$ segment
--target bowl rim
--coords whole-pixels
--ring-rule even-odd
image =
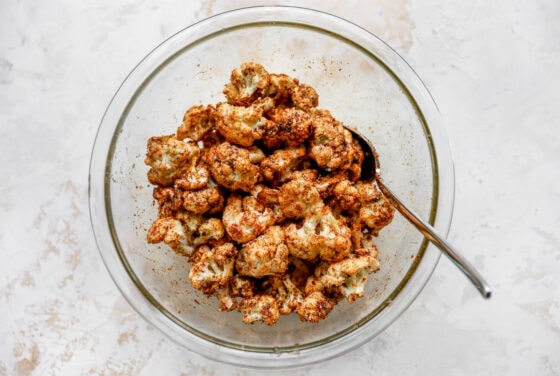
[[[119,117],[119,122],[126,117],[125,111],[116,115],[112,113],[114,108],[120,109],[123,103],[132,103],[140,88],[134,88],[135,77],[143,77],[145,83],[163,63],[157,53],[167,49],[177,54],[189,46],[181,43],[185,37],[194,43],[202,37],[225,31],[215,20],[228,18],[240,25],[248,25],[247,20],[256,18],[253,24],[273,23],[280,24],[290,17],[288,24],[296,24],[322,30],[335,24],[345,29],[337,32],[351,33],[360,37],[361,44],[332,30],[328,31],[365,51],[384,66],[405,90],[409,98],[414,104],[422,121],[430,147],[434,177],[434,187],[431,213],[429,222],[445,236],[450,228],[453,210],[454,194],[454,170],[449,146],[436,103],[422,81],[406,61],[386,43],[372,33],[357,25],[340,17],[325,12],[307,8],[288,6],[256,6],[232,10],[212,16],[186,27],[165,40],[144,57],[127,76],[115,93],[105,111],[97,133],[91,155],[89,175],[89,201],[91,225],[100,254],[111,277],[127,301],[143,318],[182,346],[207,358],[235,365],[263,368],[286,368],[312,363],[343,354],[365,343],[380,333],[402,314],[423,289],[436,267],[441,253],[424,239],[419,256],[404,279],[392,294],[390,299],[361,325],[354,325],[341,333],[336,333],[332,341],[316,341],[305,347],[289,348],[254,348],[215,343],[203,333],[176,332],[173,326],[178,324],[155,299],[148,299],[149,292],[142,290],[142,285],[127,268],[128,262],[118,248],[110,216],[110,196],[107,189],[110,178],[109,160],[118,130],[114,128],[115,117]],[[386,317],[385,323],[372,330],[367,324],[375,317]],[[405,302],[398,293],[405,289],[410,292]],[[390,305],[397,306],[392,310],[384,309]],[[443,201],[447,201],[447,207],[440,208]],[[442,169],[446,171],[448,176],[441,176]],[[132,98],[127,95],[131,90],[134,94]],[[441,178],[445,180],[443,190]],[[403,75],[407,82],[402,82]]]

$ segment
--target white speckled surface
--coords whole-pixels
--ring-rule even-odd
[[[560,107],[560,3],[554,0],[482,1],[465,2],[453,1],[372,1],[288,1],[283,4],[305,6],[328,11],[355,22],[383,38],[405,58],[424,80],[442,111],[454,155],[456,172],[456,208],[450,237],[488,278],[495,290],[493,299],[484,301],[447,259],[442,259],[431,281],[407,312],[379,337],[352,353],[322,364],[292,372],[297,375],[376,374],[423,375],[560,375]],[[89,158],[96,130],[106,105],[130,69],[157,44],[185,26],[210,15],[243,6],[281,2],[231,1],[181,1],[161,3],[157,1],[23,1],[5,0],[0,3],[0,245],[0,375],[94,374],[111,375],[249,375],[255,372],[213,363],[180,348],[142,320],[120,295],[101,262],[90,227],[87,202],[87,178]]]

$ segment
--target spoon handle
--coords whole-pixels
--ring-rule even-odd
[[[438,234],[434,228],[424,221],[415,213],[410,209],[389,189],[382,183],[381,178],[376,180],[380,188],[385,195],[393,204],[398,211],[411,223],[430,241],[446,254],[457,267],[465,274],[478,290],[484,298],[491,298],[491,289],[484,279],[466,259],[455,250],[453,246],[446,241],[443,237]]]

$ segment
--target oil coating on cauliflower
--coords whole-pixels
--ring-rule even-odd
[[[200,156],[200,149],[195,142],[184,142],[179,140],[173,135],[169,135],[158,137],[152,137],[148,140],[147,149],[148,147],[145,163],[152,168],[148,172],[148,179],[153,184],[164,186],[172,185],[177,178],[188,173],[191,168],[196,165]]]
[[[228,142],[224,142],[211,148],[208,153],[207,157],[211,174],[215,181],[219,184],[233,191],[238,190],[242,190],[246,192],[250,192],[254,186],[261,178],[260,167],[252,162],[256,160],[251,154],[258,155],[253,151],[233,145]]]
[[[310,116],[304,111],[290,107],[277,107],[267,113],[270,119],[266,126],[266,130],[262,137],[262,141],[265,147],[271,149],[276,149],[280,147],[295,147],[303,144],[311,134],[312,130],[312,121]]]
[[[318,257],[323,260],[332,261],[340,260],[349,254],[352,245],[351,238],[351,233],[348,227],[339,220],[335,218],[329,206],[323,206],[312,213],[305,218],[301,227],[299,227],[294,223],[289,224],[285,229],[286,243],[292,256],[307,260],[314,260]]]
[[[246,106],[265,94],[269,88],[270,82],[269,74],[263,66],[257,63],[251,62],[243,63],[240,67],[233,70],[231,74],[230,81],[225,87],[223,91],[229,103],[242,106]]]
[[[194,141],[198,141],[202,139],[207,132],[214,128],[216,120],[215,108],[211,105],[205,106],[200,105],[198,106],[193,106],[187,110],[183,118],[183,123],[177,128],[177,139],[181,140],[188,138]]]
[[[277,226],[271,226],[262,234],[255,239],[244,244],[241,248],[238,254],[235,266],[239,275],[260,278],[271,275],[279,275],[284,273],[288,269],[289,251],[284,241],[284,233],[281,227]]]
[[[237,250],[232,243],[226,243],[213,247],[206,245],[199,246],[201,254],[199,260],[192,265],[189,274],[189,279],[194,287],[200,290],[206,294],[212,294],[219,288],[223,288],[233,279],[233,275],[235,258],[237,254]]]
[[[235,241],[241,243],[245,243],[254,239],[259,235],[265,232],[266,229],[274,223],[274,216],[272,210],[261,204],[255,197],[251,196],[243,197],[236,193],[232,193],[228,198],[226,206],[223,212],[222,220],[229,236]]]
[[[275,104],[271,98],[265,98],[265,99],[253,102],[249,107],[236,106],[228,103],[220,103],[217,107],[217,117],[216,128],[221,135],[228,141],[238,145],[247,147],[252,145],[254,141],[259,140],[265,135],[265,130],[271,127],[270,122],[262,115],[267,111]]]
[[[314,127],[313,134],[311,138],[309,155],[316,162],[318,166],[328,171],[340,169],[349,169],[359,160],[363,159],[363,154],[353,139],[351,132],[345,128],[340,122],[333,118],[328,110],[313,110],[312,117]]]
[[[277,300],[272,295],[260,294],[252,297],[243,299],[240,305],[240,309],[243,313],[242,321],[247,324],[251,324],[256,322],[261,321],[268,325],[272,325],[277,322],[280,316],[278,304]]]

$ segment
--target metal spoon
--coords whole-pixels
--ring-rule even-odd
[[[485,280],[465,258],[450,244],[440,235],[436,231],[433,227],[424,221],[415,213],[410,209],[384,184],[380,175],[380,170],[379,165],[376,161],[377,155],[374,148],[370,142],[357,132],[348,128],[355,138],[360,144],[364,153],[364,159],[362,163],[361,175],[361,179],[367,181],[376,180],[377,184],[386,197],[390,200],[395,208],[412,224],[430,241],[449,257],[454,264],[465,274],[478,290],[484,298],[491,298],[491,289]]]

